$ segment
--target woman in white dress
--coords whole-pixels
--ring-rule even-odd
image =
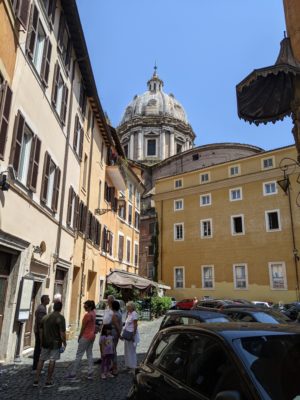
[[[131,370],[137,368],[137,362],[136,347],[139,341],[138,322],[138,315],[135,310],[136,308],[134,302],[131,301],[126,304],[127,312],[127,317],[125,323],[124,330],[128,331],[133,333],[133,336],[131,340],[124,340],[125,367],[127,369]]]

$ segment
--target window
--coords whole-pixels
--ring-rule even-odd
[[[236,176],[240,174],[240,166],[238,165],[233,165],[235,166],[230,166],[229,169],[229,176]]]
[[[68,203],[67,220],[67,226],[73,230],[77,229],[79,220],[79,197],[75,192],[72,186],[70,186],[69,193]]]
[[[274,157],[268,157],[270,158],[266,158],[262,159],[262,169],[268,169],[273,168],[275,164],[274,161]]]
[[[271,210],[265,212],[266,226],[266,230],[269,231],[277,231],[281,230],[280,221],[280,214],[279,210]]]
[[[242,265],[238,264],[240,265],[233,265],[234,285],[235,289],[247,289],[248,286],[247,265],[243,264]]]
[[[178,179],[174,181],[174,188],[178,189],[176,188],[181,188],[183,185],[183,183],[182,179]]]
[[[271,181],[273,182],[267,182],[263,183],[263,192],[264,196],[270,195],[277,194],[277,186],[276,181]]]
[[[242,188],[234,188],[229,190],[229,197],[230,201],[235,201],[242,200]]]
[[[28,19],[30,4],[30,0],[11,0],[11,1],[15,15],[17,19],[21,24],[26,31],[27,28]]]
[[[126,202],[122,203],[120,206],[119,204],[118,210],[118,214],[121,219],[126,220],[126,211],[127,205],[126,207]]]
[[[154,247],[155,249],[154,245],[150,245],[148,248],[148,256],[153,256],[154,254]]]
[[[286,272],[286,268],[284,263],[280,262],[273,262],[269,263],[269,269],[270,283],[271,289],[276,290],[283,290],[287,289]]]
[[[134,266],[136,267],[138,266],[139,246],[136,242],[134,245]]]
[[[201,238],[211,238],[212,236],[212,220],[210,219],[206,219],[208,220],[201,220],[200,223],[200,234]]]
[[[83,181],[82,186],[85,191],[87,186],[87,181],[88,165],[88,157],[85,153],[84,158],[83,175]]]
[[[70,67],[71,55],[71,42],[70,37],[65,19],[64,15],[62,12],[60,19],[58,35],[58,47],[60,51],[61,57],[65,66],[67,71],[69,71]]]
[[[184,240],[184,224],[182,223],[178,223],[180,224],[174,224],[174,239],[175,241],[179,241]]]
[[[52,90],[52,103],[60,120],[63,124],[65,124],[67,108],[68,96],[68,89],[66,85],[63,80],[58,63],[57,63],[55,67],[53,87]]]
[[[128,158],[129,156],[129,146],[130,145],[126,144],[124,146],[123,144],[124,154],[125,152],[125,157]]]
[[[244,219],[243,215],[238,215],[234,216],[231,216],[231,229],[232,235],[240,235],[244,234]]]
[[[135,218],[134,225],[135,229],[139,230],[140,228],[140,215],[136,210],[135,212]]]
[[[101,248],[103,252],[104,252],[111,256],[113,255],[113,233],[108,230],[106,226],[103,227],[102,240],[102,244]]]
[[[131,225],[132,225],[132,206],[130,203],[128,206],[128,224]]]
[[[87,208],[85,204],[81,201],[80,200],[79,209],[78,226],[78,231],[84,234],[86,230],[87,220]]]
[[[82,127],[79,121],[79,119],[78,115],[76,115],[75,120],[74,133],[73,148],[75,152],[78,156],[81,161],[82,158],[83,146],[84,132]]]
[[[148,264],[147,262],[147,272],[148,270],[147,276],[148,278],[153,280],[155,277],[155,273],[154,275],[155,269],[154,271],[154,266],[153,262],[149,262]]]
[[[200,206],[206,206],[211,205],[211,195],[210,193],[208,194],[200,195]]]
[[[98,208],[101,208],[102,192],[102,182],[103,181],[99,180],[98,193]]]
[[[12,97],[12,92],[7,82],[2,78],[0,73],[0,159],[4,159],[5,148],[6,144],[8,125],[10,112]]]
[[[48,152],[45,153],[44,164],[43,177],[42,181],[41,198],[41,202],[54,212],[58,211],[57,210],[59,194],[60,181],[60,177],[61,173],[59,168],[56,166]]]
[[[133,198],[133,186],[130,182],[129,184],[129,201],[132,202]]]
[[[201,184],[206,183],[210,181],[210,173],[203,173],[201,174],[200,175],[200,182]]]
[[[56,0],[40,0],[41,3],[48,19],[48,23],[49,22],[53,25],[54,25],[55,17],[56,4]]]
[[[184,267],[175,267],[174,270],[174,288],[184,288]]]
[[[140,209],[140,202],[141,196],[140,191],[139,193],[136,189],[136,207],[139,211]]]
[[[118,251],[118,257],[119,261],[122,261],[123,260],[124,244],[124,236],[120,234],[119,234]]]
[[[148,226],[149,226],[149,234],[155,234],[155,222],[150,222]]]
[[[176,154],[178,154],[182,152],[182,148],[183,146],[181,144],[177,143],[176,146]]]
[[[127,238],[126,251],[126,262],[129,263],[131,262],[131,240]]]
[[[25,122],[24,117],[20,111],[18,111],[14,128],[14,135],[12,143],[10,161],[20,182],[34,192],[36,191],[41,145],[41,141],[30,129]]]
[[[214,268],[213,266],[209,266],[205,265],[203,266],[202,267],[202,288],[205,289],[213,289],[214,287]]]
[[[44,30],[39,17],[39,12],[36,6],[33,4],[31,11],[30,21],[28,31],[26,42],[26,52],[29,58],[32,62],[34,66],[36,71],[40,77],[43,83],[47,86],[48,82],[50,66],[52,47],[51,43]]]
[[[192,156],[192,160],[195,161],[199,159],[199,154],[197,153],[198,154],[193,154]]]
[[[176,211],[183,210],[184,206],[183,206],[184,204],[183,199],[177,199],[179,200],[174,200],[174,211]]]
[[[147,139],[147,156],[156,156],[156,139]]]
[[[86,102],[87,100],[85,87],[82,79],[80,86],[79,104],[80,109],[83,116],[85,115],[86,107]]]

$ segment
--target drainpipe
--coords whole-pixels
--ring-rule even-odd
[[[85,232],[83,248],[81,266],[81,273],[80,292],[78,314],[78,319],[77,323],[79,328],[80,323],[81,311],[81,300],[84,295],[84,287],[83,289],[84,279],[85,263],[86,259],[87,239],[87,232]],[[92,158],[93,151],[94,133],[94,117],[92,120],[91,137],[91,141],[89,157],[88,183],[87,186],[87,200],[86,204],[87,208],[87,217],[88,215],[90,201],[91,183]]]

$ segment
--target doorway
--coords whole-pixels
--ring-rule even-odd
[[[30,307],[30,310],[29,317],[25,324],[24,339],[23,345],[24,349],[31,347],[32,339],[33,327],[35,311],[36,307],[37,297],[41,297],[37,295],[39,294],[40,296],[40,291],[42,283],[40,282],[34,282]]]
[[[6,297],[8,285],[8,281],[10,274],[11,271],[12,255],[8,253],[2,252],[0,250],[0,338],[1,336],[4,318],[5,310]]]

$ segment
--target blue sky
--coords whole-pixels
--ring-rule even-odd
[[[285,29],[283,0],[77,0],[79,10],[87,44],[103,109],[108,113],[113,126],[117,126],[126,107],[135,94],[143,93],[146,89],[146,82],[152,76],[155,59],[158,67],[158,74],[164,82],[164,91],[175,95],[186,111],[189,121],[197,136],[195,145],[222,142],[235,142],[251,144],[268,150],[294,143],[291,131],[292,125],[290,118],[278,123],[259,126],[251,125],[239,119],[237,113],[235,86],[254,69],[274,64],[279,51],[279,45]]]

